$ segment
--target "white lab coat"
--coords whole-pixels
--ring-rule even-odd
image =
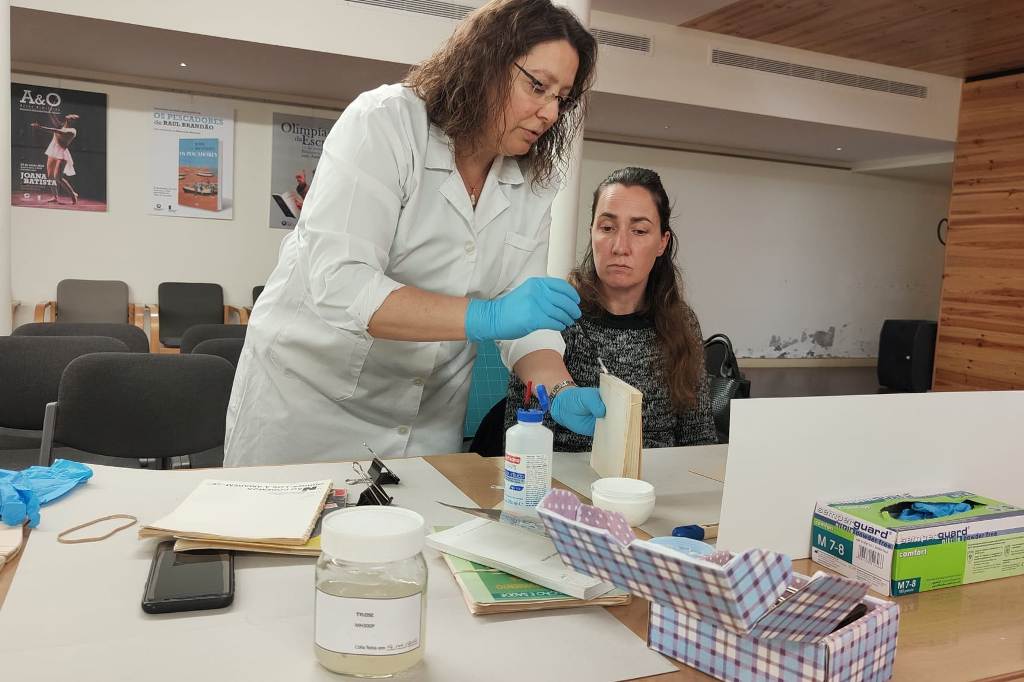
[[[429,123],[423,101],[403,85],[387,85],[361,95],[347,108],[329,134],[297,226],[283,241],[278,262],[253,310],[228,406],[224,466],[366,459],[364,441],[383,457],[415,456],[459,451],[475,347],[466,341],[414,343],[375,339],[367,332],[369,320],[389,294],[405,284],[447,295],[492,299],[512,289],[528,277],[545,275],[552,190],[535,189],[515,158],[497,157],[491,168],[474,211],[457,170],[447,136]],[[539,331],[517,341],[501,343],[503,360],[510,366],[527,353],[542,348],[565,351],[560,333]]]

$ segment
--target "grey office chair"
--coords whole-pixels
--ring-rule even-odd
[[[247,326],[232,324],[200,324],[188,328],[181,337],[180,348],[181,353],[193,353],[195,347],[205,341],[213,339],[244,339],[246,334]]]
[[[202,354],[174,355],[125,353],[103,353],[77,358],[68,365],[61,379],[56,401],[47,404],[39,460],[44,467],[52,463],[54,443],[90,453],[116,458],[137,459],[155,459],[164,468],[172,457],[187,457],[223,446],[226,413],[234,374],[232,365],[222,358]]]
[[[219,356],[231,363],[233,367],[237,367],[239,360],[240,354],[244,345],[244,339],[240,338],[215,338],[202,341],[193,348],[191,353],[196,354],[203,354]]]
[[[11,336],[0,338],[0,449],[38,448],[40,444],[46,405],[57,398],[62,372],[71,361],[83,355],[95,353],[127,352],[128,348],[123,342],[113,338],[93,336],[61,337],[35,337]]]
[[[38,304],[35,309],[34,322],[46,322],[46,311],[50,311],[50,322],[105,322],[138,324],[136,306],[130,302],[128,285],[124,281],[104,280],[65,279],[58,283],[56,299]]]
[[[149,340],[144,331],[133,325],[121,323],[82,322],[76,323],[57,322],[53,323],[30,323],[22,325],[15,329],[12,335],[29,337],[80,336],[103,336],[117,339],[123,342],[130,352],[136,352],[145,353],[149,352]]]

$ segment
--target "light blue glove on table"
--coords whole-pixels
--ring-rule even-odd
[[[562,330],[571,325],[581,316],[579,295],[569,283],[559,278],[545,277],[534,277],[527,280],[506,295],[493,300],[470,299],[465,318],[466,337],[469,341],[477,343],[488,340],[508,340],[517,339],[539,329]]]
[[[90,467],[81,463],[57,458],[51,467],[34,466],[21,471],[0,470],[0,520],[7,525],[21,525],[28,518],[30,528],[39,524],[39,509],[41,505],[46,504],[62,496],[79,484],[91,477],[93,473]]]
[[[558,392],[551,406],[550,413],[552,418],[561,425],[581,435],[592,436],[595,429],[596,419],[605,417],[606,409],[597,388],[589,387],[569,387]]]

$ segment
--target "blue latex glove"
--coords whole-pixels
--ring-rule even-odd
[[[27,517],[30,528],[39,524],[39,509],[41,505],[46,504],[62,496],[78,485],[92,476],[91,468],[81,463],[59,459],[50,467],[35,466],[21,471],[0,470],[0,520],[9,525],[21,525]]]
[[[581,316],[579,295],[569,283],[559,278],[545,277],[534,277],[527,280],[506,295],[493,300],[470,299],[465,318],[466,337],[469,341],[477,343],[488,340],[506,340],[517,339],[539,329],[562,330],[571,325]]]
[[[956,503],[941,503],[913,502],[911,507],[903,509],[897,518],[900,520],[911,521],[940,518],[969,511],[973,508],[970,504],[964,502]]]
[[[589,387],[570,387],[562,390],[557,394],[551,406],[551,417],[559,424],[581,435],[592,436],[595,429],[596,419],[605,417],[606,409],[597,388]]]

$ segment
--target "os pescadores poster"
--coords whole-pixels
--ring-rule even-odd
[[[12,206],[100,212],[107,210],[107,94],[101,93],[19,83],[11,83]]]

